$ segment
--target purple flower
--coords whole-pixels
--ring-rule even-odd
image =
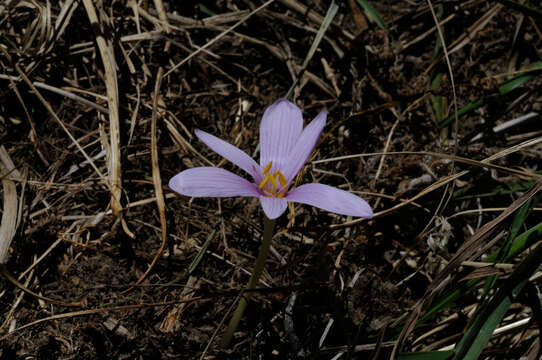
[[[301,111],[296,105],[285,99],[280,99],[265,110],[260,126],[260,161],[259,165],[246,153],[234,146],[212,135],[200,130],[195,130],[196,136],[214,151],[238,166],[250,175],[253,181],[249,181],[221,168],[209,167],[200,167],[188,169],[174,176],[169,183],[169,187],[180,194],[192,197],[227,197],[240,196],[259,197],[264,213],[271,219],[277,218],[286,210],[288,201],[307,204],[339,214],[367,218],[371,218],[373,213],[369,205],[359,197],[348,192],[326,185],[315,183],[305,184],[293,189],[289,187],[311,153],[326,123],[327,112],[323,111],[303,130],[303,119]]]

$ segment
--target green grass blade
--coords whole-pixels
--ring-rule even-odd
[[[189,274],[191,274],[196,268],[202,259],[208,247],[216,232],[216,230],[212,230],[210,234],[208,236],[205,242],[198,253],[189,266],[188,273]]]
[[[532,79],[535,75],[531,73],[527,74],[523,74],[516,76],[510,80],[502,84],[498,88],[498,95],[502,96],[507,94]],[[480,99],[476,101],[467,105],[458,111],[458,117],[470,112],[485,104],[486,99]],[[454,116],[451,115],[438,125],[439,129],[447,126],[454,120]],[[527,68],[537,72],[542,66],[542,62],[536,62]]]
[[[179,283],[183,281],[191,275],[201,261],[208,247],[216,232],[216,230],[212,230],[208,236],[204,244],[196,256],[192,261],[187,270],[180,273],[172,280],[167,283],[157,287],[156,290],[160,290],[164,287]]]
[[[378,26],[383,29],[387,26],[385,22],[377,11],[372,7],[368,1],[364,0],[357,0],[358,4],[363,8],[367,16],[374,21],[377,25]]]
[[[447,108],[447,102],[445,96],[435,95],[431,95],[431,102],[437,124],[441,123],[444,119]],[[431,83],[431,90],[435,91],[439,89],[443,74],[439,72],[435,77]]]
[[[320,43],[323,38],[326,31],[336,15],[339,8],[335,1],[332,2],[320,27],[311,46],[303,63],[301,72],[296,79],[287,93],[285,97],[290,99],[296,86],[303,71],[305,70],[317,49]]]
[[[499,86],[498,90],[500,95],[504,95],[512,91],[522,85],[526,82],[533,78],[533,75],[527,74],[523,75],[521,75],[510,80],[510,81],[506,82],[500,86]]]
[[[504,316],[510,306],[522,291],[529,278],[535,273],[540,265],[540,258],[542,255],[542,244],[539,244],[520,264],[512,274],[504,281],[500,284],[501,286],[489,303],[479,309],[468,329],[456,346],[456,354],[454,359],[475,360],[479,357],[490,338],[493,332]]]
[[[512,222],[508,235],[506,239],[500,249],[496,252],[497,256],[494,260],[496,262],[501,262],[505,259],[508,254],[513,243],[521,227],[525,222],[532,209],[531,204],[531,200],[529,200],[517,211]],[[491,289],[493,289],[496,283],[499,278],[499,275],[494,275],[488,277],[485,281],[484,289],[483,294],[484,297],[488,295]]]
[[[435,302],[424,314],[420,319],[418,323],[419,325],[432,317],[441,310],[451,307],[462,295],[480,283],[484,279],[480,278],[475,279],[471,279],[461,283],[438,298]],[[541,222],[514,238],[507,250],[506,254],[501,261],[505,262],[515,257],[519,254],[528,249],[539,240],[542,235],[542,222]],[[487,257],[484,261],[490,263],[498,261],[500,251],[495,251]],[[520,220],[516,225],[519,229]]]
[[[534,181],[523,181],[516,183],[508,183],[501,185],[494,186],[490,191],[482,193],[469,194],[469,191],[472,190],[473,186],[468,185],[463,189],[457,190],[454,194],[454,200],[464,200],[480,198],[488,197],[492,197],[502,195],[507,195],[526,191],[534,185]]]
[[[504,262],[516,256],[520,253],[532,246],[535,242],[539,240],[542,235],[542,222],[523,233],[514,240],[504,260]],[[493,254],[485,260],[489,262],[494,261],[494,257],[497,256]]]
[[[512,303],[512,299],[509,297],[504,297],[492,310],[487,318],[483,319],[483,323],[480,321],[472,326],[466,333],[457,347],[458,353],[454,359],[471,360],[476,360],[491,337],[492,333],[499,323]]]
[[[465,114],[466,114],[480,107],[486,102],[483,98],[472,103],[470,103],[464,107],[459,110],[457,114],[458,118]],[[452,115],[451,115],[438,125],[438,128],[441,129],[447,126],[454,120],[454,116]]]
[[[532,210],[532,200],[528,200],[516,213],[510,227],[509,233],[505,241],[503,246],[499,252],[497,256],[497,261],[503,261],[507,256],[513,243],[519,232]]]
[[[202,3],[198,3],[196,6],[200,11],[208,16],[213,16],[217,15],[216,13],[211,10],[203,4]]]
[[[479,279],[472,279],[467,282],[467,287],[460,283],[459,288],[453,289],[446,293],[442,296],[438,298],[434,304],[424,314],[418,321],[418,325],[433,317],[435,314],[444,309],[451,307],[456,300],[464,293],[466,292],[477,283],[481,280]]]
[[[320,27],[305,59],[302,66],[304,70],[308,65],[309,61],[311,60],[319,45],[324,36],[325,33],[336,15],[339,8],[337,4],[333,0]]]

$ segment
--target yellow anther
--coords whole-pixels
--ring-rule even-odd
[[[262,173],[265,177],[258,186],[259,190],[263,190],[263,196],[270,197],[283,198],[287,190],[287,181],[283,174],[278,169],[271,175],[270,171],[272,167],[272,161],[270,161],[264,169]]]
[[[259,189],[261,190],[267,183],[272,177],[271,173],[270,175],[269,173],[259,185]]]
[[[287,182],[283,174],[278,170],[277,171],[278,179],[281,186],[284,187],[287,185]]]
[[[270,177],[270,180],[273,186],[273,189],[276,189],[277,187],[277,183],[275,178],[274,175],[269,174],[268,177]]]
[[[263,174],[268,174],[268,173],[270,170],[272,166],[272,161],[270,161],[266,166],[263,172]]]

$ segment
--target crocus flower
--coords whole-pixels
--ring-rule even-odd
[[[287,202],[295,202],[311,205],[335,213],[367,218],[372,218],[372,210],[366,202],[357,196],[345,191],[329,186],[317,183],[305,184],[290,190],[293,181],[311,153],[326,123],[327,112],[322,110],[303,130],[303,119],[301,111],[296,105],[285,99],[280,99],[265,110],[260,126],[260,164],[256,163],[251,157],[238,148],[210,134],[200,130],[195,130],[196,136],[214,151],[239,167],[253,177],[251,182],[222,168],[208,167],[198,167],[185,170],[173,177],[168,184],[170,188],[180,194],[192,197],[226,197],[243,196],[259,198],[263,210],[268,218],[274,219],[283,214],[287,207]]]

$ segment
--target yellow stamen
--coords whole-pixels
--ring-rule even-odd
[[[273,189],[276,189],[277,187],[277,183],[275,178],[274,175],[269,174],[268,176],[270,177],[270,180],[273,186]]]
[[[259,188],[260,190],[265,186],[272,176],[271,174],[268,174],[262,181],[259,185]]]
[[[270,161],[266,166],[263,172],[264,176],[266,173],[267,175],[270,170],[272,166],[272,161]]]
[[[283,174],[278,169],[271,175],[270,171],[272,167],[272,161],[270,161],[263,170],[262,174],[265,175],[264,179],[260,183],[258,187],[261,190],[263,190],[263,196],[270,197],[283,198],[287,190],[287,181]]]
[[[287,185],[287,182],[283,174],[278,170],[277,169],[278,175],[278,179],[281,186],[284,187]]]

